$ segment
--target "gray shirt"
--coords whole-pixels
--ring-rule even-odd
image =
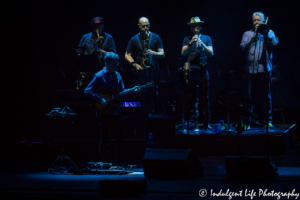
[[[278,38],[277,38],[272,30],[269,30],[268,36],[271,40],[271,46],[267,48],[266,55],[266,61],[263,53],[264,39],[264,38],[262,34],[259,35],[259,39],[255,42],[253,42],[250,48],[250,52],[249,50],[246,46],[247,42],[252,40],[252,39],[254,35],[254,30],[249,30],[251,31],[246,31],[243,35],[242,40],[240,46],[242,50],[246,51],[246,66],[245,70],[250,73],[263,73],[265,69],[264,69],[267,62],[267,69],[268,71],[272,70],[273,49],[272,47],[277,45],[279,42]]]

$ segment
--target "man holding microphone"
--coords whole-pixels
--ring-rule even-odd
[[[265,41],[263,34],[260,34],[258,30],[261,24],[265,24],[265,17],[263,13],[259,12],[255,12],[252,16],[252,29],[244,33],[242,39],[240,46],[241,49],[246,52],[246,65],[245,69],[246,75],[245,74],[246,88],[246,105],[248,109],[252,112],[254,99],[259,88],[265,88],[265,84],[269,85],[268,86],[268,96],[266,108],[268,111],[268,123],[269,128],[274,128],[272,121],[272,98],[271,100],[272,69],[273,47],[277,45],[279,42],[278,38],[275,35],[274,31],[270,30],[268,32],[268,37],[269,42]],[[248,117],[245,119],[248,131],[250,129],[251,117]],[[267,73],[268,80],[265,79]]]

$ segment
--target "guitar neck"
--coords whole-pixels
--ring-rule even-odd
[[[122,96],[120,95],[125,95],[129,93],[134,92],[136,88],[133,88],[129,89],[120,93],[119,95]],[[142,85],[144,86],[137,86],[141,89],[149,87],[146,85]]]

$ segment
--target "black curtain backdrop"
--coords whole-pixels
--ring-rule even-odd
[[[28,121],[38,120],[41,115],[52,111],[54,89],[76,88],[74,83],[77,76],[75,72],[76,62],[76,48],[82,36],[91,31],[90,22],[93,17],[100,16],[106,20],[104,31],[112,35],[114,39],[120,59],[120,71],[132,70],[124,58],[127,45],[131,37],[138,33],[137,23],[140,17],[147,17],[150,21],[151,31],[161,36],[166,56],[161,62],[161,68],[177,70],[184,62],[180,54],[183,38],[190,34],[187,24],[191,17],[199,16],[205,23],[201,34],[209,35],[212,39],[214,50],[214,57],[210,60],[212,73],[222,70],[224,66],[221,62],[229,62],[228,69],[239,71],[244,71],[245,53],[239,47],[243,33],[252,28],[252,12],[260,11],[269,17],[268,24],[279,39],[279,45],[274,48],[274,63],[280,73],[284,76],[285,82],[283,86],[284,103],[286,107],[300,109],[300,102],[298,92],[300,84],[299,49],[299,40],[296,36],[298,29],[297,21],[299,14],[297,2],[293,3],[271,1],[233,0],[165,1],[82,1],[76,0],[68,1],[47,0],[43,1],[15,1],[8,6],[4,20],[4,32],[8,36],[4,38],[4,57],[10,61],[2,68],[10,70],[6,75],[5,88],[9,90],[7,94],[9,101],[11,116],[9,124],[16,134],[33,129]],[[210,89],[214,93],[220,85],[212,85]],[[19,126],[14,126],[17,121]]]

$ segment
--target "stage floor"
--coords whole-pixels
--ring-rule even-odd
[[[266,128],[259,127],[253,127],[249,130],[243,131],[239,140],[237,133],[228,132],[224,131],[219,133],[216,133],[212,131],[205,131],[200,127],[200,132],[190,131],[189,135],[185,134],[181,132],[177,132],[176,137],[164,139],[162,146],[166,148],[186,148],[190,147],[195,151],[197,155],[202,156],[234,156],[238,155],[249,156],[265,156],[267,152]],[[268,139],[269,149],[269,155],[284,155],[290,148],[296,136],[295,130],[297,129],[297,124],[288,124],[286,125],[275,125],[276,129],[269,129],[269,135]],[[239,150],[239,144],[240,146],[240,153]]]
[[[30,199],[99,199],[107,199],[105,198],[100,198],[99,191],[99,181],[110,180],[137,181],[142,180],[147,180],[147,194],[140,196],[139,199],[199,199],[199,189],[204,189],[208,191],[207,199],[217,198],[210,196],[211,191],[216,192],[229,190],[235,192],[250,190],[257,192],[261,189],[270,191],[292,192],[293,189],[296,189],[295,193],[299,193],[300,175],[300,153],[299,149],[293,149],[289,154],[282,156],[271,156],[269,160],[278,167],[278,174],[273,181],[263,182],[259,183],[257,182],[243,183],[226,181],[225,157],[221,156],[202,156],[198,157],[204,168],[204,175],[199,178],[183,180],[159,179],[148,179],[144,177],[143,170],[142,161],[126,161],[126,164],[138,165],[132,170],[134,173],[127,175],[71,175],[49,174],[46,168],[52,165],[49,163],[36,163],[33,165],[20,164],[18,167],[14,166],[14,170],[11,169],[6,172],[2,170],[1,175],[0,191],[1,199],[11,199],[15,198]],[[81,164],[88,164],[83,160]],[[118,188],[115,188],[114,192],[118,192]],[[250,199],[249,195],[243,199]],[[135,198],[123,198],[126,199],[137,199]],[[223,197],[225,200],[229,197]]]
[[[124,160],[124,165],[137,165],[130,171],[134,172],[127,175],[102,175],[98,174],[76,175],[60,173],[54,174],[47,173],[58,153],[58,151],[49,153],[42,154],[41,149],[52,147],[41,144],[26,145],[28,155],[25,159],[20,156],[24,151],[24,148],[16,149],[15,155],[11,152],[9,159],[5,164],[1,166],[0,199],[12,199],[16,198],[29,199],[70,199],[74,200],[79,199],[103,199],[99,193],[99,181],[111,180],[114,181],[147,181],[147,194],[140,196],[139,199],[199,199],[199,190],[203,189],[207,190],[208,194],[205,198],[213,199],[217,197],[209,196],[214,192],[227,191],[228,189],[233,192],[252,190],[258,193],[259,189],[271,191],[291,192],[295,189],[295,193],[299,193],[300,177],[300,144],[294,141],[293,137],[296,133],[296,125],[290,125],[283,127],[276,126],[276,132],[270,132],[270,162],[275,164],[278,169],[278,174],[273,181],[263,182],[227,182],[226,175],[225,157],[238,155],[237,140],[237,135],[224,133],[216,134],[193,134],[191,133],[189,137],[184,134],[178,134],[169,138],[164,138],[159,142],[151,144],[125,143]],[[172,148],[177,149],[190,148],[196,153],[199,160],[204,168],[204,175],[198,178],[182,180],[174,179],[149,179],[144,177],[143,171],[142,158],[146,148]],[[251,130],[243,132],[241,136],[241,150],[240,154],[243,156],[265,156],[265,147],[266,137],[261,128],[252,128]],[[71,145],[66,148],[68,150],[66,154],[70,156],[77,165],[84,166],[89,162],[98,160],[91,159],[90,152],[97,152],[97,143],[90,146],[86,144],[82,146],[78,146]],[[40,155],[39,159],[31,159],[36,154]],[[58,148],[56,145],[46,151],[50,151]],[[49,158],[42,157],[47,154]],[[248,195],[245,199],[251,199]],[[226,200],[230,197],[222,197]],[[117,186],[114,191],[118,192]],[[123,198],[126,199],[137,199],[135,198]],[[270,197],[269,198],[276,199],[276,197]],[[82,155],[78,155],[80,151]]]

